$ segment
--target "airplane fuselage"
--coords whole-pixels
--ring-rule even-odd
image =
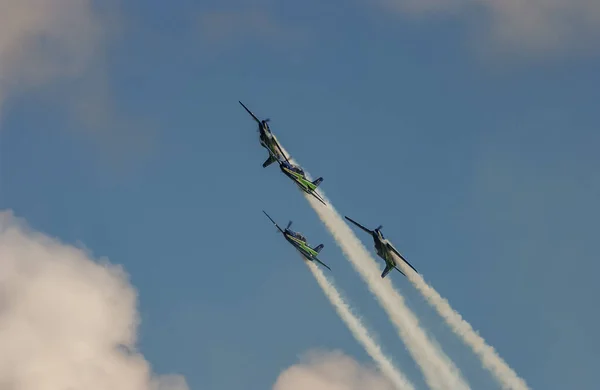
[[[271,135],[269,131],[262,126],[259,126],[259,136],[260,142],[264,147],[268,148],[267,144],[268,145],[271,144],[273,140]]]
[[[416,272],[418,272],[400,253],[383,235],[380,231],[382,227],[381,225],[373,230],[369,229],[347,216],[344,217],[358,227],[371,235],[374,241],[374,245],[377,255],[386,262],[386,266],[381,276],[383,279],[394,267],[401,273],[406,276],[406,275],[401,269],[397,267],[399,258],[401,260]]]
[[[391,264],[394,266],[397,264],[393,257],[389,248],[389,245],[391,245],[388,240],[382,237],[380,232],[377,231],[372,233],[372,234],[377,255],[381,258],[387,263]]]
[[[312,260],[315,255],[316,257],[316,252],[311,248],[304,242],[288,233],[284,233],[284,235],[287,241],[291,243],[301,254],[309,260]]]
[[[269,130],[264,130],[261,126],[259,129],[260,135],[259,137],[261,146],[267,149],[271,155],[277,159],[283,159],[283,156],[279,150],[277,146],[277,142],[275,138]]]
[[[284,174],[294,181],[298,186],[299,188],[308,193],[312,190],[315,188],[311,188],[311,182],[307,180],[304,176],[299,173],[293,171],[289,169],[282,165],[280,165],[280,168]]]
[[[280,163],[280,168],[283,173],[287,176],[303,191],[308,194],[313,196],[326,206],[325,202],[322,198],[316,191],[319,184],[322,180],[322,178],[319,178],[313,182],[307,179],[303,171],[297,172],[299,171],[294,170],[292,165],[285,163]]]
[[[292,225],[292,221],[290,221],[284,231],[263,209],[263,212],[277,228],[280,233],[284,236],[284,238],[298,250],[305,260],[313,262],[317,262],[326,268],[330,270],[332,269],[320,260],[317,256],[324,246],[322,243],[313,248],[311,248],[308,244],[305,236],[298,232],[290,231],[290,226]]]

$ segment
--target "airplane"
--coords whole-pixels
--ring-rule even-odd
[[[263,164],[263,168],[268,166],[274,162],[278,161],[284,157],[283,152],[275,137],[272,133],[269,127],[268,122],[271,120],[268,118],[263,120],[259,120],[240,100],[239,102],[242,106],[254,119],[258,124],[258,130],[259,134],[260,144],[269,151],[269,156]]]
[[[305,237],[301,233],[290,230],[291,224],[292,226],[292,221],[289,222],[285,230],[281,229],[271,217],[263,210],[263,212],[271,221],[284,236],[285,239],[289,242],[302,254],[304,258],[310,261],[316,261],[331,271],[331,268],[318,259],[317,256],[318,254],[324,246],[322,243],[313,248],[308,245]]]
[[[382,226],[381,225],[374,230],[371,230],[366,228],[357,222],[346,216],[345,218],[363,230],[371,234],[373,238],[376,251],[378,256],[384,260],[386,264],[385,268],[381,276],[383,279],[392,269],[396,269],[405,276],[406,276],[397,266],[397,264],[391,252],[393,252],[416,272],[418,272],[397,250],[383,235],[381,232]]]
[[[306,178],[306,175],[304,171],[301,167],[290,162],[285,154],[283,154],[285,161],[278,160],[282,172],[296,183],[299,188],[305,192],[313,196],[322,203],[326,205],[325,201],[322,198],[316,191],[317,188],[324,179],[320,177],[312,181]]]

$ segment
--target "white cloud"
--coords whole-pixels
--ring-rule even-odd
[[[600,35],[600,2],[596,0],[383,0],[384,4],[400,12],[412,15],[423,15],[440,14],[446,16],[463,15],[476,31],[474,38],[482,49],[495,52],[515,51],[536,54],[558,52],[572,48],[582,49],[591,45],[597,47],[597,39]]]
[[[32,231],[9,211],[1,211],[0,216],[0,349],[0,388],[15,390],[52,390],[75,389],[98,390],[187,390],[185,379],[177,375],[153,377],[149,364],[136,349],[138,317],[136,307],[136,294],[122,268],[109,263],[95,261],[83,250],[60,242],[42,234]]]
[[[362,366],[356,361],[340,352],[311,352],[304,357],[302,362],[287,369],[281,373],[272,390],[361,390],[365,389],[374,390],[394,390],[393,386],[384,376],[374,369]]]

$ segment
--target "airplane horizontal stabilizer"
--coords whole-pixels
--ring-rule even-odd
[[[314,260],[318,262],[325,267],[331,271],[331,268],[317,258],[315,257],[314,256]]]
[[[387,264],[384,270],[381,275],[381,278],[385,278],[385,277],[391,270],[395,268],[393,265]]]
[[[264,168],[268,166],[277,160],[271,155],[270,154],[266,161],[262,164],[263,168]]]

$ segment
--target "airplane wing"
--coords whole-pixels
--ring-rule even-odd
[[[400,273],[406,277],[407,276],[403,273],[405,272],[403,272],[397,267],[393,267],[400,272]]]
[[[325,202],[316,191],[310,191],[311,196],[312,195],[317,199],[324,205],[328,205]]]
[[[271,221],[277,228],[281,233],[285,233],[284,232],[275,222],[263,209],[263,212]]]
[[[261,124],[260,120],[244,105],[240,100],[239,102],[242,106],[254,119],[259,125]]]
[[[417,273],[419,272],[402,256],[394,247],[390,246],[387,247],[391,250],[401,259],[408,265]],[[403,271],[398,270],[401,272]]]
[[[325,267],[331,271],[331,268],[321,261],[315,256],[314,255],[313,259],[318,262]]]
[[[357,222],[346,216],[345,215],[345,219],[349,220],[351,222],[363,230],[371,234],[373,233],[373,231],[369,229],[368,229]]]

